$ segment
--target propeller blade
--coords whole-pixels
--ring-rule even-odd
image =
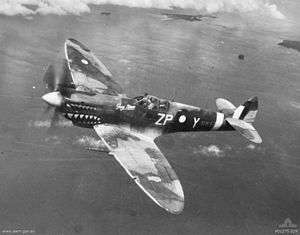
[[[50,134],[54,134],[52,133],[55,132],[56,128],[57,130],[59,119],[59,115],[60,115],[58,110],[59,109],[55,108],[53,113],[53,117],[52,115],[50,122],[50,126],[47,131],[49,135]]]
[[[56,77],[55,73],[55,69],[53,65],[49,65],[44,75],[43,80],[46,85],[47,89],[51,90],[49,91],[54,91],[54,90],[56,86],[56,81],[55,77]]]
[[[47,105],[47,106],[44,110],[43,114],[48,114],[53,107],[49,105]]]
[[[50,91],[61,91],[64,87],[66,84],[66,80],[69,79],[69,71],[68,67],[67,62],[64,58],[62,61],[54,63],[54,65],[49,65],[43,77],[43,80],[47,87]]]
[[[50,135],[57,128],[59,120],[60,112],[60,106],[62,105],[64,97],[70,97],[67,86],[69,79],[71,79],[67,62],[64,58],[62,61],[56,61],[53,65],[49,65],[44,75],[43,80],[47,87],[51,91],[42,96],[42,99],[49,105],[44,109],[44,114],[46,114],[53,110],[53,113],[50,122],[50,126],[47,131]]]
[[[56,78],[56,83],[55,90],[60,92],[63,96],[69,97],[70,95],[70,89],[68,88],[76,88],[71,85],[72,84],[72,80],[68,66],[67,60],[63,59],[59,67]]]
[[[57,125],[59,121],[59,112],[57,108],[55,108],[54,111],[53,115],[51,119],[50,128],[53,127],[57,126]]]

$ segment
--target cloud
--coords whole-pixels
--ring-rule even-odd
[[[200,145],[192,152],[195,154],[201,154],[207,156],[219,157],[223,157],[225,156],[225,152],[218,147],[219,146],[214,145],[204,146]]]
[[[97,139],[93,137],[89,136],[83,136],[81,137],[75,141],[75,144],[78,144],[82,146],[88,148],[99,149],[103,150],[102,149],[106,148],[106,147],[100,139]]]
[[[300,103],[299,102],[291,101],[290,104],[291,106],[297,109],[300,109]]]
[[[50,142],[51,144],[55,144],[56,145],[61,144],[61,141],[59,137],[57,136],[50,136],[45,138],[45,142]]]
[[[51,124],[50,120],[40,121],[39,120],[35,121],[32,120],[28,122],[28,126],[30,127],[43,128],[49,128]],[[62,121],[57,121],[59,122],[55,125],[62,127],[68,127],[73,126],[72,122],[70,121],[64,120]]]
[[[5,0],[2,2],[0,2],[0,14],[9,15],[9,16],[21,14],[22,15],[26,15],[35,14],[35,12],[17,1],[11,1]]]
[[[278,10],[276,5],[274,4],[266,4],[268,3],[265,4],[267,9],[272,17],[279,19],[285,19],[285,16]]]
[[[246,148],[248,150],[255,151],[255,153],[265,154],[264,153],[268,150],[263,146],[259,145],[256,145],[251,143],[247,145]]]
[[[2,0],[0,3],[0,14],[11,15],[15,15],[52,14],[64,15],[67,14],[73,14],[77,15],[90,12],[90,5],[92,4],[96,5],[107,4],[119,5],[131,7],[151,8],[166,9],[170,9],[173,7],[177,7],[185,9],[193,9],[209,13],[224,12],[246,12],[257,11],[268,14],[270,16],[280,19],[284,19],[284,15],[280,12],[275,4],[271,4],[269,0]],[[36,9],[32,10],[28,5],[34,6]]]
[[[120,59],[118,62],[125,64],[131,63],[130,62],[130,60],[124,59]]]
[[[246,148],[252,150],[256,149],[256,146],[254,144],[250,144],[246,146]]]
[[[43,0],[45,1],[40,1],[36,10],[36,13],[43,14],[43,15],[50,14],[59,14],[57,15],[73,14],[78,15],[82,13],[90,12],[90,9],[87,3],[89,1],[79,0],[49,0],[47,1]]]

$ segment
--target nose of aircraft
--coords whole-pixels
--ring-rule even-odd
[[[63,101],[63,97],[60,92],[56,91],[57,92],[51,92],[44,95],[42,97],[43,100],[50,105],[58,107],[62,105]]]

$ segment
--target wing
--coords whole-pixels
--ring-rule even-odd
[[[114,125],[96,125],[94,128],[97,133],[109,149],[111,153],[122,166],[128,174],[147,195],[157,204],[171,213],[178,214],[183,210],[184,204],[184,196],[181,184],[176,174],[164,156],[151,138],[141,135],[125,129],[125,128]]]
[[[119,84],[114,81],[111,74],[108,70],[94,54],[84,45],[74,39],[67,39],[65,43],[65,54],[73,82],[77,90],[89,91],[113,95],[117,95],[122,93],[122,89]]]

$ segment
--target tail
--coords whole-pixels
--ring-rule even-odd
[[[244,121],[248,123],[253,123],[257,114],[258,110],[258,98],[256,97],[254,97],[249,99],[242,105],[241,105],[235,110],[232,118],[239,119]]]
[[[243,104],[236,108],[235,107],[235,106],[228,101],[224,99],[217,99],[216,103],[217,103],[218,108],[221,112],[225,110],[227,115],[224,116],[227,116],[225,120],[236,130],[243,136],[249,140],[255,143],[262,143],[262,139],[255,128],[254,128],[252,124],[255,120],[258,110],[258,97],[254,97],[249,99]]]

